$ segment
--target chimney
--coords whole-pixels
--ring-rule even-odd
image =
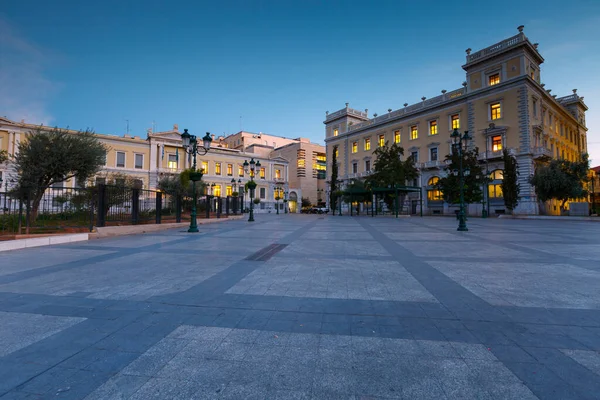
[[[173,127],[173,131],[178,132],[178,124],[174,124]]]
[[[211,134],[211,137],[214,142],[215,139],[215,134]]]

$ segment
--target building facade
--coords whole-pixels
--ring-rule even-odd
[[[557,97],[542,82],[541,64],[545,61],[538,50],[538,44],[530,42],[520,26],[516,35],[476,52],[466,49],[466,62],[462,67],[467,75],[462,87],[451,91],[442,90],[440,95],[430,98],[422,97],[420,102],[395,110],[390,109],[386,114],[369,116],[368,112],[346,107],[332,113],[326,113],[325,124],[327,156],[330,161],[334,147],[338,150],[339,179],[346,183],[353,179],[366,177],[373,169],[373,151],[386,143],[398,143],[404,148],[406,156],[413,155],[420,171],[420,179],[405,184],[422,187],[425,212],[431,214],[454,212],[455,207],[445,204],[439,191],[435,189],[436,182],[442,176],[445,156],[451,152],[450,135],[454,129],[468,131],[473,138],[472,145],[479,149],[479,159],[491,180],[484,191],[486,203],[469,205],[470,214],[479,215],[488,202],[491,214],[505,212],[501,189],[503,163],[502,150],[506,148],[516,157],[518,164],[520,192],[520,202],[514,214],[539,214],[540,207],[533,188],[528,180],[538,165],[554,158],[577,160],[587,151],[587,130],[584,116],[588,108],[575,90],[569,96]],[[549,214],[559,213],[555,203],[544,206]]]
[[[148,131],[145,140],[138,136],[123,135],[122,137],[102,134],[96,134],[99,140],[107,146],[106,163],[96,177],[105,177],[111,174],[117,174],[129,176],[142,182],[143,188],[156,189],[159,180],[164,176],[178,174],[192,166],[192,158],[184,151],[178,126],[174,125],[173,130],[162,132]],[[262,201],[255,207],[256,212],[275,212],[277,204],[283,211],[283,203],[275,201],[275,195],[281,190],[288,191],[289,163],[286,159],[272,155],[265,155],[246,152],[225,147],[217,138],[210,150],[205,156],[197,156],[197,168],[204,171],[202,181],[211,187],[212,195],[225,197],[230,195],[235,191],[233,181],[244,184],[250,179],[243,167],[244,162],[253,158],[261,163],[261,168],[256,173],[255,180],[257,184],[254,196]],[[35,132],[41,126],[21,122],[16,122],[0,117],[0,150],[6,150],[10,156],[17,154],[19,142]],[[10,161],[0,165],[0,176],[4,181],[3,190],[12,188],[16,175]],[[63,183],[64,187],[79,187],[83,184],[72,179]],[[42,130],[51,128],[42,126]],[[69,131],[75,135],[78,131]],[[196,134],[200,138],[204,135]]]
[[[293,139],[261,133],[254,133],[242,131],[219,139],[219,143],[228,148],[268,157],[281,158],[289,162],[289,172],[287,177],[289,185],[289,207],[292,212],[300,212],[301,198],[307,198],[314,206],[325,202],[326,178],[326,155],[324,146],[311,142],[306,138],[299,138]]]

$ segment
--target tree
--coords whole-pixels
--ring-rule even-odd
[[[353,179],[346,187],[346,188],[343,192],[343,198],[344,202],[349,203],[351,208],[353,202],[361,203],[367,201],[371,201],[372,195],[369,188],[364,180],[357,179]],[[360,208],[358,206],[356,210],[358,216]]]
[[[415,166],[414,160],[412,156],[403,161],[404,149],[396,143],[389,146],[387,141],[384,146],[378,148],[372,153],[377,157],[373,165],[374,169],[373,173],[366,178],[366,186],[373,188],[393,188],[398,185],[405,186],[407,181],[411,181],[415,179],[419,176],[419,172]],[[389,209],[394,208],[395,194],[389,193],[384,196],[384,200]]]
[[[40,201],[45,191],[55,183],[63,182],[72,178],[83,180],[87,179],[95,174],[101,169],[105,162],[107,147],[89,130],[72,133],[59,128],[54,128],[50,131],[42,131],[41,127],[28,134],[26,138],[18,144],[18,153],[14,158],[14,165],[18,174],[17,191],[31,202],[31,221],[36,219]]]
[[[301,200],[301,207],[303,208],[307,208],[312,206],[312,204],[309,198],[305,197],[302,197]]]
[[[581,161],[574,162],[563,160],[553,160],[547,165],[541,166],[537,168],[534,174],[530,179],[530,183],[534,186],[536,194],[539,200],[544,202],[553,199],[555,199],[561,202],[560,207],[562,211],[566,202],[570,199],[581,198],[587,196],[587,191],[583,188],[588,179],[589,161],[587,154],[583,156]]]
[[[5,150],[0,150],[0,165],[8,160],[8,152]]]
[[[191,168],[183,171],[177,175],[168,175],[164,176],[158,181],[157,188],[167,194],[175,196],[184,196],[193,197],[193,186],[190,177]],[[197,196],[201,196],[206,185],[203,181],[196,181],[196,188]]]
[[[335,211],[338,198],[337,191],[338,177],[338,171],[337,156],[338,146],[334,146],[332,154],[332,163],[331,180],[330,187],[331,185],[330,196],[330,208]]]
[[[503,179],[501,186],[505,206],[511,214],[518,204],[519,200],[520,187],[518,183],[518,165],[515,157],[508,153],[506,147],[503,151],[503,160],[504,162]]]
[[[483,194],[482,189],[481,190],[484,177],[484,173],[478,161],[478,148],[463,151],[463,171],[469,170],[469,175],[465,175],[463,183],[465,204],[476,203],[481,202]],[[460,178],[458,173],[460,165],[460,155],[454,151],[445,157],[446,162],[446,166],[444,170],[445,176],[440,178],[436,187],[441,190],[445,201],[451,204],[460,204]]]

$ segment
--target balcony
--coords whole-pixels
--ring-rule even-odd
[[[534,159],[538,159],[551,158],[553,157],[552,151],[548,149],[545,147],[537,147],[533,149],[532,154]]]
[[[422,168],[427,169],[434,169],[443,167],[445,164],[444,162],[439,160],[434,160],[436,161],[428,161],[424,162]]]
[[[500,151],[490,151],[480,152],[478,156],[478,161],[482,161],[495,159],[502,158],[503,154],[502,150],[498,150]]]

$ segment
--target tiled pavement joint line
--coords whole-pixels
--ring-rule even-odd
[[[377,230],[364,220],[358,220],[364,229],[376,239],[383,247],[391,255],[422,285],[443,305],[460,318],[478,319],[491,318],[498,321],[509,321],[508,317],[480,298],[439,271],[428,264],[398,243]]]
[[[255,270],[262,264],[246,260],[240,260],[227,268],[202,282],[184,291],[172,294],[151,297],[148,301],[168,304],[191,305],[197,305],[202,304],[221,295],[233,286]],[[282,238],[273,240],[274,244],[288,245],[298,238],[317,224],[318,220],[313,220],[288,234]]]

